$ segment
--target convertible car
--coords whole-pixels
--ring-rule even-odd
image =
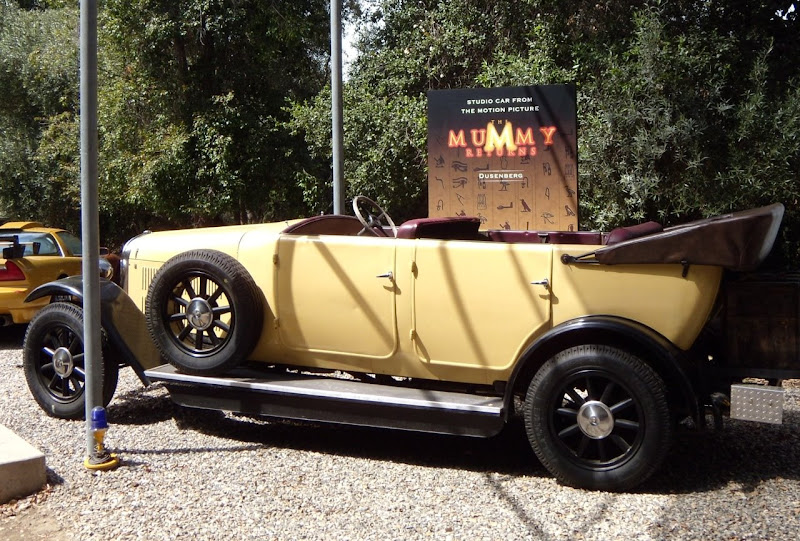
[[[739,385],[745,377],[765,378],[766,383],[800,375],[799,354],[773,335],[786,330],[780,318],[797,317],[797,281],[752,274],[772,248],[784,210],[780,203],[669,228],[651,222],[608,232],[480,231],[478,217],[412,219],[398,227],[378,205],[362,196],[354,199],[355,216],[329,215],[278,223],[145,233],[127,242],[122,255],[120,286],[104,280],[101,285],[104,356],[104,400],[112,400],[119,366],[131,366],[145,384],[161,380],[179,404],[262,415],[485,437],[497,434],[514,415],[521,415],[535,456],[562,482],[587,489],[626,490],[647,479],[661,464],[676,429],[704,428],[708,410],[719,423],[729,402],[741,403],[740,389],[750,401],[739,417],[776,422],[777,385]],[[28,301],[54,296],[71,301],[50,303],[30,323],[24,346],[24,366],[31,393],[49,415],[74,419],[84,415],[81,283],[79,276],[48,284],[30,294]],[[782,299],[782,304],[764,308],[767,298]]]

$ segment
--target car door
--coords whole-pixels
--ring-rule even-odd
[[[427,365],[433,374],[445,374],[448,369],[467,370],[484,374],[487,382],[502,378],[531,337],[549,327],[551,316],[551,293],[549,287],[551,276],[552,252],[550,245],[419,240],[415,252],[415,277],[413,281],[413,332],[418,359]]]
[[[63,257],[57,256],[28,256],[27,259],[35,269],[35,275],[31,277],[37,282],[37,285],[58,279],[65,276],[69,276],[82,273],[82,262],[80,257],[68,256]]]
[[[282,235],[278,242],[276,285],[276,312],[278,331],[281,343],[295,353],[338,358],[341,362],[366,370],[371,369],[373,359],[390,357],[397,349],[397,330],[395,310],[395,240],[390,238],[317,235]]]
[[[80,239],[74,238],[78,243],[74,254],[66,251],[50,233],[26,232],[20,235],[20,240],[25,246],[25,257],[30,264],[28,278],[31,288],[67,276],[82,274],[82,260],[80,254]]]

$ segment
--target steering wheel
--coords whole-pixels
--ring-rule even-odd
[[[390,216],[376,203],[367,197],[359,195],[353,199],[353,209],[356,216],[360,222],[364,227],[357,235],[362,235],[365,231],[369,231],[376,236],[388,236],[382,227],[385,225],[391,229],[393,238],[397,236],[397,228]]]

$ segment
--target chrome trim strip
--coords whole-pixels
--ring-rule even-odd
[[[151,230],[146,230],[128,240],[123,246],[120,255],[120,272],[119,283],[122,289],[127,292],[128,290],[128,273],[129,261],[131,253],[131,243],[137,239],[152,232]]]

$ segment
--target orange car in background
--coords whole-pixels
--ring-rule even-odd
[[[82,270],[81,253],[81,240],[75,235],[62,229],[45,227],[36,222],[10,222],[0,225],[0,247],[2,254],[0,261],[0,325],[4,326],[14,324],[29,322],[37,310],[49,303],[49,298],[43,298],[31,303],[23,302],[29,292],[39,285],[71,275],[80,274]]]

